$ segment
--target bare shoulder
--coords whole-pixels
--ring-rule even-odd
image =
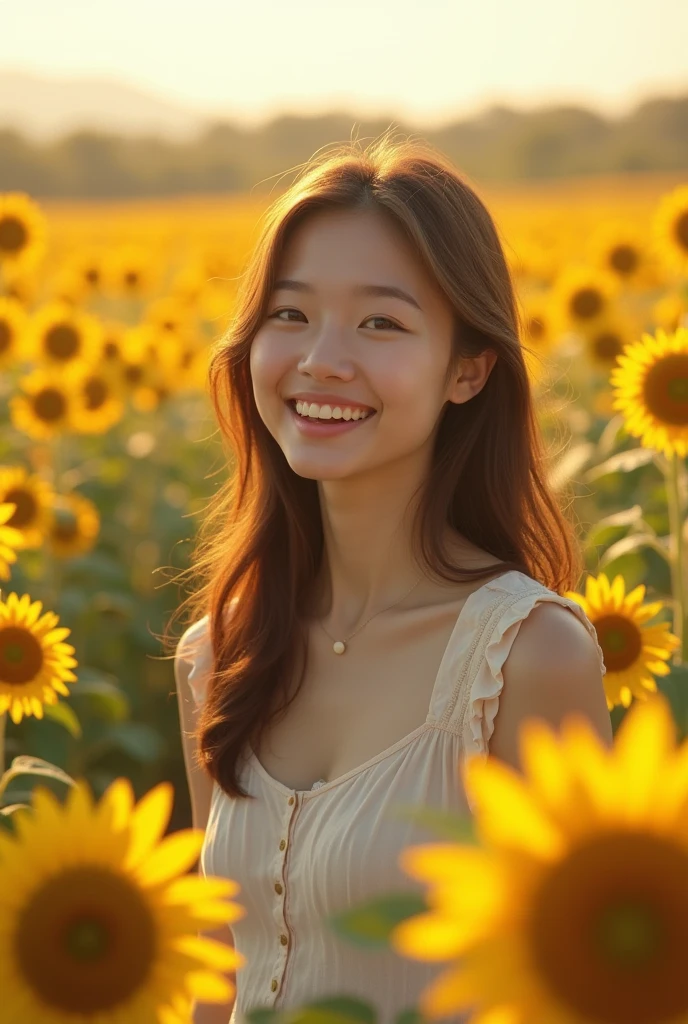
[[[491,754],[520,770],[519,729],[524,718],[537,717],[546,721],[557,730],[566,715],[576,712],[587,718],[595,731],[609,747],[612,742],[612,732],[597,648],[591,635],[574,613],[560,604],[546,601],[536,604],[521,623],[502,670],[504,683],[489,749]]]

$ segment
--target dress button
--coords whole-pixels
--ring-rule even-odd
[[[286,846],[286,842],[283,838],[280,842],[279,847],[280,850],[284,850]]]
[[[277,979],[273,979],[271,983],[271,988],[273,992],[277,990],[278,984],[278,983]]]
[[[287,945],[288,941],[288,939],[287,935],[283,934],[279,937],[282,945]]]
[[[288,803],[289,805],[293,805],[294,803],[294,798],[293,796],[289,798]]]
[[[278,882],[276,883],[275,884],[275,891],[279,894],[283,893],[283,888],[281,884]]]

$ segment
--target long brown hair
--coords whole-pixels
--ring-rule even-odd
[[[363,151],[355,141],[312,157],[292,185],[270,205],[238,288],[231,325],[209,354],[209,391],[231,468],[228,478],[211,498],[197,535],[190,570],[196,578],[196,590],[178,609],[189,608],[191,623],[206,615],[214,663],[197,731],[200,762],[230,797],[253,798],[240,787],[238,764],[248,745],[256,752],[267,725],[293,702],[304,680],[308,645],[303,618],[324,551],[317,481],[296,475],[259,415],[254,399],[249,360],[252,341],[264,321],[281,255],[294,229],[312,212],[325,209],[380,210],[400,224],[423,264],[453,306],[456,318],[447,384],[461,357],[476,356],[489,347],[498,357],[482,390],[465,404],[446,403],[436,437],[431,469],[414,518],[414,548],[431,574],[448,581],[478,580],[515,568],[557,592],[575,588],[583,569],[574,527],[561,513],[547,480],[548,459],[535,414],[521,342],[522,321],[499,235],[486,207],[445,156],[423,141],[395,141],[386,133]],[[441,545],[449,525],[477,546],[503,562],[472,571],[454,565]],[[289,700],[291,685],[300,667],[298,682]]]

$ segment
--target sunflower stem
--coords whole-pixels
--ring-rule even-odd
[[[673,631],[681,643],[673,655],[675,665],[688,661],[688,630],[686,626],[686,597],[684,575],[684,553],[683,530],[686,513],[684,506],[685,482],[685,468],[682,456],[675,451],[669,461],[666,485],[670,535],[671,567],[674,616]]]

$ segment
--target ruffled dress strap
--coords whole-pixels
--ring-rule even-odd
[[[521,623],[537,603],[544,602],[554,603],[569,609],[583,624],[593,640],[598,654],[602,677],[607,672],[603,654],[594,626],[578,603],[560,595],[521,573],[509,573],[490,583],[491,590],[502,588],[502,599],[487,625],[481,646],[483,655],[474,659],[460,705],[460,724],[463,754],[467,756],[481,755],[487,757],[504,682],[503,668]]]

